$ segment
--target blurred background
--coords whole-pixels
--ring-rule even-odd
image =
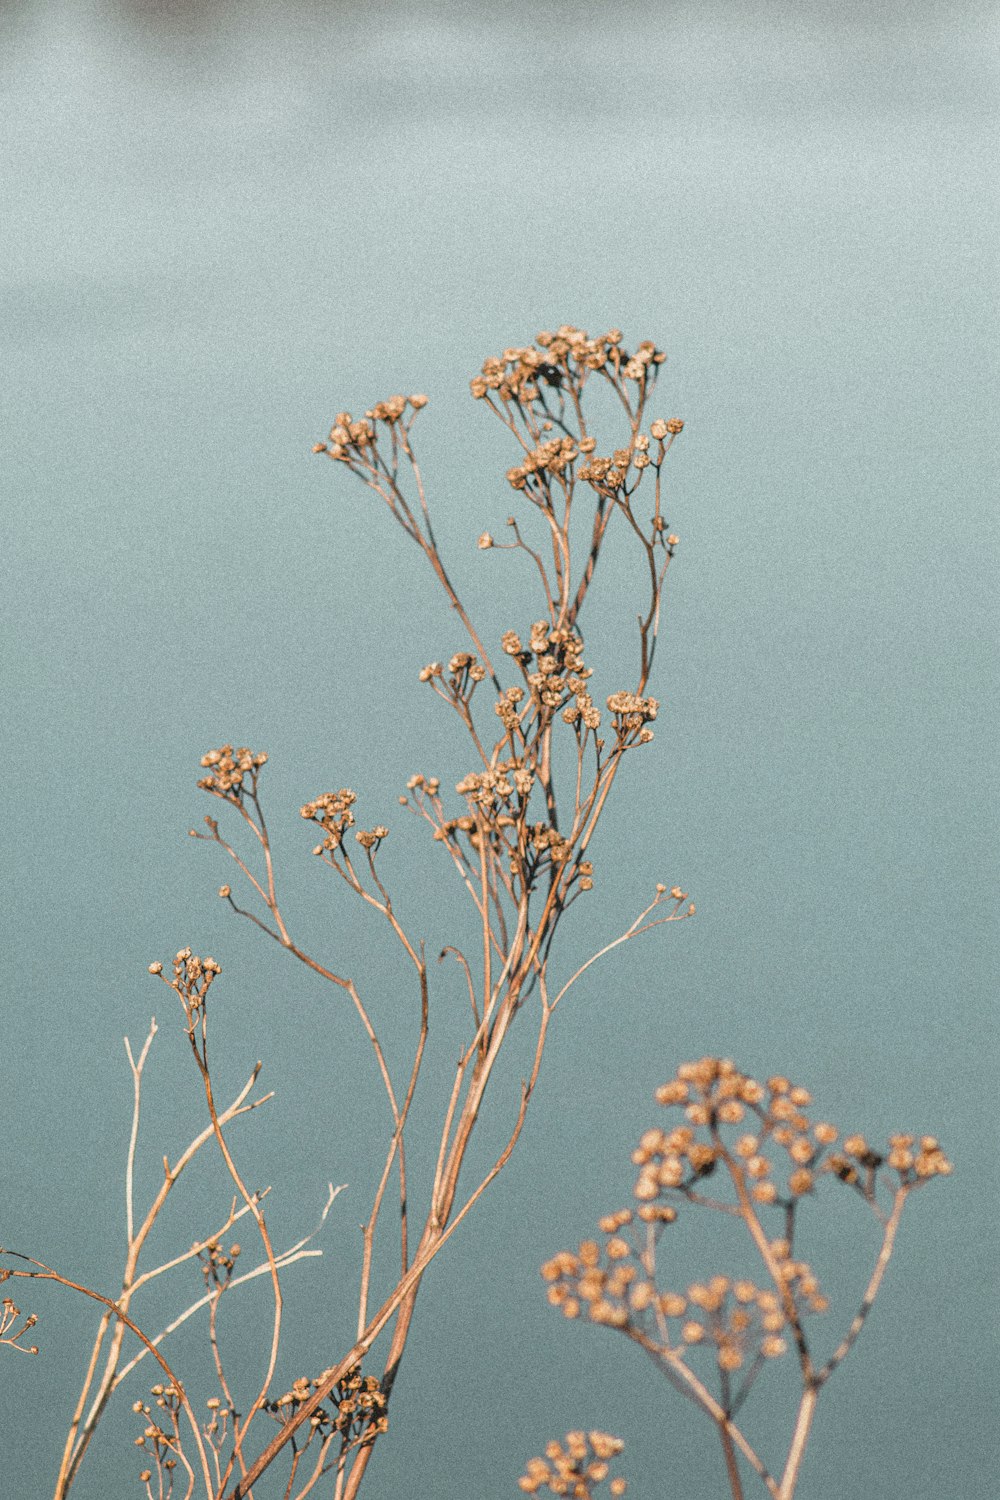
[[[259,1056],[277,1097],[239,1136],[250,1178],[275,1185],[270,1216],[282,1244],[313,1228],[329,1181],[346,1184],[322,1236],[326,1256],[289,1272],[286,1380],[328,1364],[349,1332],[360,1223],[388,1130],[364,1042],[343,1005],[216,899],[222,856],[186,836],[213,805],[195,787],[201,753],[228,740],[270,752],[264,790],[291,922],[320,958],[359,978],[401,1070],[412,1031],[413,994],[382,932],[313,861],[299,803],[341,785],[358,791],[362,826],[394,824],[383,859],[404,916],[434,949],[454,931],[452,875],[394,803],[415,770],[455,782],[470,766],[452,723],[415,674],[463,644],[421,557],[348,474],[309,453],[334,416],[402,390],[431,396],[416,432],[445,560],[491,639],[541,613],[519,558],[474,547],[511,509],[509,440],[466,387],[484,357],[561,322],[655,340],[669,355],[652,414],[687,420],[670,462],[668,521],[680,535],[654,689],[663,704],[653,747],[631,759],[595,849],[596,891],[563,930],[565,972],[632,920],[658,880],[681,883],[699,905],[696,920],[647,936],[590,971],[560,1015],[523,1141],[506,1173],[430,1274],[366,1496],[496,1500],[513,1495],[525,1459],[570,1428],[600,1426],[624,1437],[631,1495],[711,1500],[725,1485],[713,1435],[620,1336],[564,1322],[546,1303],[537,1267],[629,1198],[635,1135],[660,1118],[651,1094],[682,1060],[712,1052],[810,1086],[820,1116],[879,1138],[904,1127],[940,1135],[957,1172],[912,1201],[889,1278],[861,1341],[822,1402],[799,1499],[984,1497],[996,1478],[996,662],[997,15],[991,5],[845,0],[465,4],[6,2],[0,5],[3,546],[4,1189],[0,1239],[114,1295],[124,1236],[122,1173],[132,1091],[121,1037],[140,1044],[156,1011],[138,1186],[142,1196],[202,1117],[178,1017],[145,966],[187,944],[222,961],[215,1020],[220,1091],[235,1091]],[[5,1358],[4,1494],[49,1494],[95,1320],[92,1306],[19,1283],[15,1300],[40,1314],[38,1359]],[[818,1201],[808,1254],[841,1301],[830,1337],[848,1321],[876,1246],[863,1213],[828,1216]],[[624,684],[635,561],[624,548],[595,596],[590,631],[601,696]],[[132,1400],[153,1381],[143,1373],[95,1444],[76,1492],[81,1500],[140,1493]],[[419,1177],[454,1054],[455,976],[442,974],[414,1168]],[[230,1192],[213,1167],[197,1172],[156,1242],[165,1255],[205,1232]],[[242,1379],[256,1374],[267,1302],[249,1295],[224,1328]],[[774,1465],[789,1436],[776,1372],[747,1426]],[[484,1164],[514,1110],[523,1057],[514,1055],[480,1152]],[[191,1268],[135,1311],[152,1325],[200,1289]],[[177,1348],[198,1373],[201,1330]]]

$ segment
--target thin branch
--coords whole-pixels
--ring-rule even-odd
[[[130,1330],[151,1353],[178,1394],[178,1399],[191,1427],[202,1469],[202,1475],[208,1500],[215,1500],[208,1462],[199,1426],[182,1383],[160,1352],[139,1326],[135,1324],[116,1303],[95,1290],[72,1280],[39,1260],[10,1248],[0,1247],[0,1254],[16,1258],[35,1268],[29,1271],[11,1271],[11,1276],[37,1280],[50,1280],[103,1305],[113,1317]]]
[[[133,1189],[135,1156],[138,1137],[141,1103],[141,1082],[142,1074],[157,1027],[154,1016],[137,1063],[134,1058],[128,1036],[123,1039],[133,1079],[133,1109],[129,1141],[126,1160],[126,1225],[127,1241],[130,1246],[134,1238],[134,1198]]]
[[[563,986],[552,1002],[553,1010],[567,992],[589,968],[610,952],[627,942],[632,938],[663,924],[685,919],[690,913],[680,910],[687,898],[675,901],[674,910],[668,914],[649,922],[643,920],[662,902],[660,893],[640,914],[625,932],[604,946],[583,963]]]
[[[854,1318],[846,1335],[824,1366],[817,1373],[815,1379],[817,1387],[825,1383],[834,1370],[846,1357],[859,1335],[875,1301],[894,1249],[895,1240],[906,1199],[910,1190],[907,1186],[902,1186],[895,1192],[892,1212],[884,1228],[883,1240],[877,1260],[857,1314]]]

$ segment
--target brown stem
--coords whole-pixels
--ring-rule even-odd
[[[139,1339],[157,1361],[171,1385],[176,1389],[181,1407],[191,1426],[202,1469],[207,1497],[212,1497],[213,1491],[208,1460],[197,1419],[191,1407],[183,1385],[163,1356],[144,1332],[128,1316],[120,1307],[102,1294],[61,1274],[42,1262],[14,1250],[3,1248],[0,1253],[22,1260],[36,1269],[29,1271],[12,1271],[12,1276],[38,1280],[49,1280],[100,1303]]]

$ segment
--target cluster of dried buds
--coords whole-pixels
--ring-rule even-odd
[[[367,458],[367,453],[378,441],[378,424],[382,424],[392,433],[397,427],[407,432],[417,412],[427,405],[427,395],[416,394],[408,397],[396,395],[375,404],[362,419],[355,420],[350,412],[339,412],[335,418],[327,441],[315,444],[312,452],[325,454],[332,459],[350,464]]]
[[[221,971],[221,965],[212,957],[201,958],[193,953],[191,947],[185,947],[176,954],[172,964],[172,978],[164,974],[164,966],[159,960],[148,965],[148,972],[152,975],[161,977],[178,995],[187,1010],[196,1011],[204,1005],[209,988]]]
[[[224,1287],[230,1279],[235,1269],[235,1264],[241,1253],[241,1246],[236,1242],[227,1250],[215,1240],[211,1240],[199,1250],[198,1257],[206,1284],[216,1287]]]
[[[667,356],[650,341],[643,341],[631,356],[622,346],[622,333],[618,328],[592,338],[584,331],[569,325],[561,325],[555,332],[543,331],[538,334],[535,345],[508,348],[499,356],[489,357],[484,361],[481,374],[470,382],[471,392],[477,400],[494,394],[501,402],[531,403],[539,397],[541,385],[559,388],[569,383],[579,389],[589,372],[602,371],[617,379],[622,377],[645,385]]]
[[[138,1399],[132,1405],[132,1412],[146,1420],[142,1434],[134,1440],[135,1446],[153,1457],[158,1469],[170,1475],[177,1465],[177,1459],[174,1455],[179,1449],[177,1433],[177,1415],[181,1409],[182,1399],[180,1389],[174,1385],[157,1383],[151,1389],[153,1405]],[[140,1483],[148,1484],[152,1476],[147,1468],[139,1474]],[[162,1424],[165,1417],[169,1423],[169,1432]],[[157,1416],[154,1412],[154,1406],[163,1416]]]
[[[729,1059],[706,1058],[682,1065],[675,1078],[657,1089],[656,1101],[667,1107],[683,1107],[688,1124],[667,1132],[657,1128],[644,1134],[632,1159],[642,1167],[635,1195],[648,1203],[665,1190],[690,1188],[695,1178],[724,1161],[732,1177],[744,1181],[751,1197],[758,1203],[787,1206],[816,1187],[820,1174],[827,1174],[858,1189],[872,1203],[888,1168],[901,1186],[912,1186],[952,1170],[935,1138],[893,1135],[885,1152],[874,1150],[860,1133],[845,1136],[838,1151],[830,1150],[841,1137],[837,1127],[825,1121],[813,1122],[805,1110],[811,1103],[811,1094],[779,1074],[762,1083],[740,1072]],[[781,1183],[774,1180],[774,1166],[766,1151],[776,1147],[788,1157],[788,1174]]]
[[[314,821],[322,827],[325,836],[322,843],[313,852],[319,854],[333,852],[339,848],[348,829],[353,826],[355,819],[352,808],[356,801],[356,794],[350,789],[344,788],[336,792],[325,793],[300,808],[300,814],[304,819]]]
[[[509,807],[515,798],[522,803],[529,797],[535,779],[534,773],[519,760],[513,759],[497,763],[493,769],[470,773],[456,784],[456,793],[467,798],[469,802],[488,812],[499,812],[502,808]]]
[[[340,1432],[344,1448],[373,1439],[388,1430],[388,1398],[376,1376],[363,1376],[357,1365],[335,1385],[329,1399],[329,1405],[317,1409],[309,1419],[311,1430],[321,1433]],[[317,1378],[299,1377],[284,1394],[266,1404],[265,1409],[281,1423],[287,1423],[320,1386],[328,1372],[322,1372]]]
[[[234,748],[230,743],[216,749],[210,750],[200,760],[201,766],[210,772],[197,783],[200,788],[235,804],[239,804],[245,793],[255,794],[260,770],[269,757],[264,753],[256,753],[246,747]]]
[[[557,478],[566,474],[580,453],[591,453],[595,446],[594,438],[583,438],[578,442],[568,435],[544,441],[524,455],[520,463],[507,471],[506,478],[513,489],[522,491],[537,504],[546,505],[548,493],[548,477]]]
[[[571,1319],[586,1314],[592,1322],[641,1334],[644,1341],[680,1358],[697,1346],[714,1349],[719,1368],[732,1373],[759,1359],[773,1359],[785,1353],[790,1304],[797,1316],[824,1311],[828,1305],[808,1264],[792,1260],[783,1241],[772,1242],[771,1251],[781,1268],[786,1291],[760,1287],[747,1278],[732,1279],[719,1275],[690,1285],[685,1292],[660,1289],[650,1271],[648,1252],[632,1245],[620,1230],[633,1221],[630,1209],[601,1220],[601,1228],[613,1220],[616,1227],[602,1250],[595,1240],[583,1241],[577,1253],[561,1252],[544,1264],[541,1275],[549,1283],[548,1300]]]
[[[787,1348],[789,1328],[797,1338],[803,1314],[824,1312],[829,1305],[810,1266],[792,1253],[796,1206],[826,1181],[843,1182],[858,1191],[881,1224],[887,1222],[890,1203],[936,1176],[950,1173],[951,1166],[934,1137],[894,1134],[885,1152],[875,1151],[859,1133],[841,1139],[837,1127],[806,1114],[812,1096],[780,1075],[763,1083],[739,1071],[729,1059],[706,1058],[685,1064],[655,1094],[661,1106],[683,1109],[686,1121],[671,1128],[654,1127],[643,1134],[631,1156],[638,1172],[634,1188],[635,1207],[624,1208],[599,1220],[605,1243],[585,1239],[576,1252],[561,1251],[542,1266],[549,1301],[572,1319],[585,1312],[591,1321],[629,1331],[642,1342],[678,1359],[697,1346],[714,1349],[719,1369],[730,1373],[778,1356]],[[660,1234],[685,1205],[734,1213],[745,1221],[762,1255],[771,1285],[762,1287],[750,1279],[715,1275],[682,1291],[662,1289],[656,1277],[656,1246]],[[769,1239],[757,1215],[774,1207],[781,1212],[782,1234]],[[772,1159],[779,1152],[788,1164],[779,1174]]]
[[[658,700],[629,692],[618,692],[608,696],[607,707],[614,717],[614,729],[621,745],[649,743],[653,738],[653,731],[645,726],[656,719],[659,709]]]
[[[485,679],[487,670],[474,653],[459,651],[452,656],[447,664],[448,684],[452,698],[456,701],[461,700],[467,701],[476,685]],[[419,680],[424,683],[444,678],[446,668],[441,661],[433,661],[419,671]]]
[[[611,1460],[621,1453],[624,1445],[621,1440],[601,1431],[574,1431],[567,1434],[564,1442],[552,1441],[547,1445],[544,1457],[530,1459],[526,1465],[526,1471],[519,1481],[521,1491],[532,1494],[547,1489],[551,1494],[570,1497],[574,1500],[590,1500],[595,1486],[600,1485],[609,1476]],[[624,1478],[616,1477],[609,1480],[609,1493],[616,1497],[624,1494],[627,1486]]]
[[[571,697],[576,701],[576,712],[572,718],[583,716],[589,727],[596,729],[600,720],[590,698],[587,685],[593,671],[584,665],[582,638],[573,631],[542,620],[533,624],[529,634],[529,645],[525,647],[519,634],[513,630],[506,631],[501,638],[502,649],[519,664],[533,701],[540,709],[554,711],[566,705]],[[520,689],[510,689],[495,708],[508,730],[519,723],[516,706],[524,696]]]
[[[23,1352],[35,1355],[40,1351],[36,1345],[27,1346],[20,1342],[24,1335],[34,1327],[37,1322],[37,1315],[31,1314],[24,1317],[19,1328],[17,1324],[22,1318],[21,1310],[10,1297],[5,1297],[0,1304],[0,1343]],[[6,1279],[6,1275],[0,1273],[0,1280]]]

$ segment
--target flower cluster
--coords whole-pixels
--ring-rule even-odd
[[[320,1406],[310,1417],[310,1428],[321,1434],[339,1431],[341,1435],[341,1451],[364,1442],[372,1442],[378,1436],[388,1430],[388,1398],[375,1376],[362,1376],[360,1366],[356,1366],[335,1385],[330,1395],[328,1407]],[[266,1404],[266,1410],[282,1424],[287,1423],[320,1386],[328,1372],[323,1372],[316,1378],[301,1377],[294,1382],[289,1390]]]
[[[644,726],[656,719],[660,706],[656,699],[624,691],[611,694],[607,700],[607,707],[614,717],[614,728],[619,741],[624,744],[629,742],[643,744],[653,740],[653,731]]]
[[[185,947],[176,954],[172,964],[172,979],[163,974],[164,965],[158,961],[152,963],[147,967],[150,975],[162,977],[178,995],[187,1010],[196,1011],[204,1005],[209,988],[221,971],[221,967],[215,959],[209,956],[202,958],[193,953],[191,947]]]
[[[631,1157],[637,1170],[632,1207],[622,1208],[598,1221],[605,1241],[584,1240],[576,1252],[562,1251],[542,1266],[549,1301],[571,1319],[584,1314],[593,1322],[621,1329],[671,1360],[684,1360],[692,1348],[712,1349],[722,1376],[745,1369],[749,1383],[760,1363],[780,1356],[790,1341],[801,1343],[803,1316],[827,1311],[828,1302],[810,1265],[792,1252],[796,1209],[825,1176],[857,1188],[883,1226],[889,1214],[878,1193],[884,1174],[895,1174],[895,1183],[886,1182],[893,1202],[932,1177],[952,1171],[935,1138],[893,1135],[886,1154],[873,1149],[861,1135],[847,1135],[837,1152],[838,1128],[809,1117],[810,1093],[777,1074],[763,1083],[739,1071],[730,1060],[709,1057],[685,1064],[655,1094],[660,1105],[684,1110],[685,1121],[671,1128],[654,1127],[643,1133]],[[664,1290],[657,1282],[656,1253],[658,1238],[684,1205],[738,1215],[747,1226],[771,1284],[761,1287],[753,1279],[716,1275],[680,1290]],[[782,1212],[782,1236],[769,1238],[759,1214],[773,1205]],[[779,1171],[772,1160],[780,1152],[788,1165]]]
[[[470,382],[473,397],[480,399],[494,393],[502,402],[529,403],[538,398],[541,384],[559,388],[570,381],[579,386],[590,371],[603,371],[614,377],[644,383],[666,357],[651,341],[643,341],[631,356],[622,346],[622,333],[616,329],[591,339],[584,330],[563,324],[555,332],[543,331],[538,334],[535,346],[507,348],[500,357],[491,357],[484,361],[481,374]]]
[[[601,717],[593,704],[587,685],[593,671],[584,665],[582,638],[573,631],[563,627],[552,627],[548,621],[540,620],[531,626],[527,648],[517,632],[509,629],[501,638],[502,650],[517,661],[523,671],[534,702],[543,710],[554,711],[566,706],[570,711],[567,722],[583,721],[589,728],[597,729]],[[507,728],[516,720],[516,706],[521,696],[518,690],[509,690],[495,709]],[[575,703],[567,704],[571,696]]]
[[[569,679],[567,684],[574,693],[574,699],[563,708],[562,713],[563,720],[579,729],[581,725],[587,730],[595,731],[600,727],[601,716],[586,688],[585,680],[578,677]]]
[[[407,431],[417,412],[427,405],[427,396],[420,394],[407,397],[396,395],[375,404],[362,419],[355,420],[349,411],[338,413],[331,428],[328,440],[314,445],[313,452],[326,454],[329,458],[351,464],[360,459],[366,462],[369,450],[377,443],[377,423],[382,423],[391,430],[398,426]]]
[[[435,776],[426,776],[420,773],[416,773],[407,780],[407,790],[415,792],[419,798],[425,794],[435,798],[440,790],[440,778]],[[401,797],[399,802],[404,805],[408,799]]]
[[[455,832],[459,832],[467,835],[473,848],[478,849],[480,842],[480,835],[476,819],[470,815],[463,815],[457,818],[443,820],[435,829],[433,837],[437,841],[447,843]],[[509,818],[508,822],[512,825],[514,820]]]
[[[177,1465],[176,1454],[180,1452],[178,1428],[178,1415],[181,1409],[182,1399],[180,1388],[171,1383],[157,1383],[151,1389],[153,1404],[136,1399],[131,1410],[146,1421],[142,1434],[134,1440],[135,1446],[153,1458],[159,1471],[166,1470],[168,1478]],[[138,1475],[141,1483],[148,1484],[152,1476],[147,1468]],[[154,1413],[154,1406],[161,1415]]]
[[[884,1164],[898,1173],[902,1185],[913,1186],[934,1176],[951,1174],[952,1166],[944,1154],[936,1138],[929,1136],[916,1137],[911,1134],[895,1134],[889,1137],[888,1148],[884,1154],[873,1149],[861,1135],[848,1136],[842,1143],[842,1151],[829,1156],[824,1165],[826,1170],[833,1172],[840,1180],[864,1190],[864,1183]]]
[[[636,489],[645,469],[652,467],[659,473],[673,438],[683,430],[684,424],[681,419],[658,419],[651,424],[650,433],[636,432],[629,446],[617,449],[609,456],[593,454],[593,439],[580,444],[580,449],[593,455],[576,469],[575,478],[586,482],[599,494],[608,499],[627,502]],[[657,499],[657,513],[653,519],[654,531],[658,534],[668,529],[660,513]],[[656,440],[656,450],[650,453],[651,438]],[[667,545],[675,546],[678,539],[671,536]],[[629,484],[629,470],[634,471],[633,482]]]
[[[530,831],[531,846],[538,856],[548,855],[553,863],[561,864],[568,860],[572,853],[572,844],[553,827],[543,822],[538,822],[533,825]]]
[[[826,1311],[827,1303],[810,1268],[803,1262],[791,1260],[785,1242],[775,1241],[770,1248],[781,1270],[786,1296],[772,1288],[759,1288],[753,1281],[717,1275],[680,1291],[660,1289],[650,1271],[647,1251],[634,1247],[621,1231],[634,1220],[631,1210],[624,1210],[599,1221],[608,1237],[603,1249],[593,1239],[582,1242],[577,1253],[561,1252],[542,1265],[542,1277],[550,1283],[546,1297],[570,1319],[585,1313],[592,1322],[620,1329],[634,1329],[680,1358],[696,1345],[713,1349],[720,1370],[737,1371],[758,1358],[773,1359],[784,1353],[789,1294],[797,1313]]]
[[[518,706],[524,699],[524,689],[514,686],[504,690],[502,695],[494,705],[494,711],[500,719],[504,727],[510,734],[520,728],[520,712]]]
[[[552,1495],[572,1497],[576,1500],[590,1500],[594,1486],[601,1484],[610,1473],[609,1461],[621,1453],[624,1446],[620,1439],[599,1431],[568,1433],[563,1443],[554,1440],[547,1445],[544,1458],[534,1458],[528,1461],[525,1474],[518,1480],[521,1491],[533,1494],[547,1488]],[[612,1496],[623,1496],[627,1487],[624,1479],[617,1477],[610,1480],[609,1491]]]
[[[28,1331],[34,1327],[37,1322],[37,1315],[31,1314],[24,1317],[20,1327],[16,1326],[22,1318],[21,1311],[9,1297],[5,1297],[0,1304],[0,1343],[27,1353],[37,1355],[39,1351],[36,1345],[23,1345],[20,1341]],[[6,1279],[4,1275],[0,1279]]]
[[[639,448],[637,443],[638,452],[627,449],[616,449],[612,457],[594,456],[579,469],[577,478],[588,482],[602,494],[614,495],[625,486],[630,463],[640,470],[650,463],[645,448]]]
[[[227,1250],[215,1239],[209,1241],[199,1252],[197,1257],[201,1265],[203,1276],[207,1286],[222,1288],[228,1283],[235,1269],[235,1264],[241,1253],[241,1245],[232,1244]]]
[[[594,446],[594,439],[584,439],[579,444],[569,434],[558,438],[549,439],[527,453],[518,464],[507,471],[506,478],[513,489],[525,491],[529,497],[544,505],[548,490],[548,477],[560,478],[566,474],[581,451],[585,452]]]
[[[229,1425],[236,1415],[232,1407],[216,1397],[206,1400],[206,1405],[211,1415],[204,1429],[205,1434],[217,1449],[225,1435]]]
[[[440,818],[440,807],[435,818],[435,839],[447,842],[456,831],[468,836],[472,848],[478,850],[484,833],[497,847],[505,838],[505,831],[522,825],[536,776],[521,758],[511,758],[481,772],[471,772],[456,784],[456,792],[467,800],[470,812],[457,818]],[[408,789],[417,791],[419,797],[425,790],[435,798],[440,786],[438,779],[418,776],[410,779]]]
[[[490,812],[497,812],[503,807],[509,806],[515,796],[523,803],[529,796],[535,780],[534,774],[519,758],[500,762],[492,769],[467,774],[456,786],[456,792],[468,799],[470,803]]]
[[[486,668],[473,653],[459,651],[452,656],[447,665],[449,676],[448,683],[454,700],[467,699],[475,685],[482,681],[487,675]],[[443,663],[434,660],[419,671],[419,681],[425,682],[444,677],[445,669]]]
[[[813,1122],[804,1110],[812,1102],[809,1092],[777,1074],[762,1083],[740,1072],[729,1059],[706,1058],[682,1065],[675,1078],[659,1088],[655,1098],[663,1106],[683,1106],[689,1123],[670,1132],[655,1129],[644,1134],[632,1159],[641,1167],[635,1196],[653,1202],[662,1192],[691,1187],[694,1170],[703,1173],[721,1161],[746,1184],[750,1196],[758,1203],[787,1205],[816,1187],[820,1173],[830,1174],[856,1188],[872,1203],[883,1167],[895,1172],[898,1185],[910,1187],[952,1170],[935,1138],[892,1135],[886,1153],[875,1151],[860,1134],[847,1135],[839,1152],[829,1152],[841,1134],[830,1122]],[[764,1152],[777,1147],[788,1159],[782,1182],[775,1182],[772,1158]],[[748,1122],[753,1126],[728,1145],[720,1128]],[[695,1138],[699,1128],[706,1132],[709,1140]]]
[[[454,688],[458,692],[464,691],[468,682],[477,683],[483,680],[486,675],[486,668],[477,658],[475,654],[460,650],[449,659],[448,668]]]
[[[315,846],[312,852],[316,855],[331,854],[341,847],[347,830],[354,825],[355,818],[351,809],[356,801],[356,795],[351,789],[343,788],[338,792],[324,794],[299,808],[302,818],[318,823],[323,829],[325,836],[321,844]],[[369,830],[359,830],[355,835],[356,842],[367,851],[375,850],[389,834],[389,829],[384,825],[378,825]]]
[[[359,830],[355,835],[355,839],[360,846],[367,851],[377,850],[382,841],[389,836],[389,829],[384,825],[377,825],[369,830]]]
[[[344,788],[337,792],[326,793],[300,807],[300,815],[305,819],[316,822],[322,827],[325,836],[322,843],[314,849],[313,853],[333,852],[339,848],[348,829],[354,825],[355,819],[351,810],[356,800],[356,794],[350,789]]]
[[[255,794],[260,769],[268,760],[266,753],[256,753],[245,747],[235,749],[230,743],[208,752],[200,759],[200,765],[211,773],[198,781],[197,787],[238,805],[245,793]]]

